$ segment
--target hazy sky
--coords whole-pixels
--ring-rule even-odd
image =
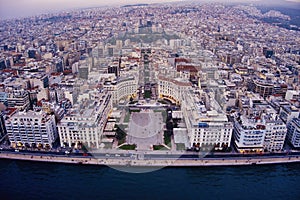
[[[170,2],[176,0],[0,0],[0,18],[10,18],[14,17],[27,16],[44,13],[50,12],[70,9],[77,8],[82,8],[95,6],[116,5],[120,5],[138,3],[147,3]]]
[[[111,5],[123,4],[144,3],[156,3],[176,1],[181,1],[179,0],[0,0],[0,18],[4,19],[8,18],[28,16],[39,14],[56,11],[71,9],[76,8],[80,8],[96,6]],[[234,1],[240,1],[238,0],[219,0],[221,1],[225,1],[229,2]],[[300,2],[300,0],[285,0],[288,1]],[[210,0],[205,0],[208,1]],[[251,0],[254,1],[256,0]]]

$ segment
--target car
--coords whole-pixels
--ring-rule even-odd
[[[193,148],[189,147],[185,150],[188,151],[193,151]]]
[[[15,152],[19,152],[19,149],[15,149]]]

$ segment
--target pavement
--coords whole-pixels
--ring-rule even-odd
[[[162,114],[159,112],[154,112],[151,110],[147,110],[149,111],[133,112],[131,115],[128,129],[127,142],[128,143],[137,145],[137,149],[141,150],[145,150],[149,149],[154,145],[163,144],[163,131]]]
[[[73,157],[67,156],[45,155],[31,155],[19,153],[1,152],[0,154],[0,158],[4,159],[27,160],[31,161],[50,162],[63,163],[82,164],[97,165],[120,166],[137,166],[153,167],[157,166],[161,167],[168,166],[174,167],[205,166],[227,166],[250,165],[277,164],[288,163],[293,163],[300,162],[300,156],[269,157],[251,158],[252,159],[246,158],[206,159],[207,158],[196,159],[144,159],[144,157],[140,157],[120,158],[107,158]]]

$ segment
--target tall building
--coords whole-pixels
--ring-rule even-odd
[[[20,108],[18,109],[22,110],[26,110],[29,109],[30,105],[30,100],[28,91],[24,90],[9,90],[7,93],[7,103],[8,107]]]
[[[56,72],[63,72],[64,70],[64,66],[63,59],[59,58],[57,58],[57,61],[56,59],[55,64]]]
[[[269,104],[262,97],[257,94],[249,92],[244,93],[246,94],[240,94],[238,99],[239,105],[240,113],[233,116],[235,121],[234,126],[234,131],[235,145],[240,152],[249,152],[254,151],[258,152],[265,151],[273,152],[274,151],[282,151],[286,137],[286,126],[283,120],[278,116],[278,111]]]
[[[234,129],[235,147],[241,152],[252,152],[250,151],[258,152],[267,151],[271,152],[278,151],[282,151],[286,137],[287,131],[285,123],[280,119],[275,110],[268,105],[264,105],[260,106],[258,104],[255,108],[251,108],[241,115],[239,115],[235,118]]]
[[[217,102],[208,94],[203,91],[195,93],[191,91],[186,91],[182,96],[182,104],[181,106],[185,122],[187,127],[189,147],[199,147],[197,148],[211,150],[212,148],[219,149],[225,149],[230,147],[231,140],[233,128],[232,124],[228,119],[226,115],[220,108]]]
[[[104,84],[104,88],[111,92],[112,96],[112,102],[115,104],[120,103],[118,102],[122,99],[128,99],[130,96],[135,95],[138,88],[138,82],[137,77],[131,76],[127,76],[129,77],[122,77],[114,81],[106,81]]]
[[[78,70],[79,78],[86,79],[88,79],[89,71],[89,67],[87,66],[79,66]]]
[[[298,118],[293,118],[287,125],[287,140],[294,146],[292,147],[299,148],[300,146],[300,119]]]
[[[29,81],[30,83],[30,87],[33,88],[39,86],[41,88],[48,88],[49,86],[49,79],[48,75],[44,74],[35,74],[31,76]]]
[[[264,149],[270,152],[279,151],[281,151],[283,149],[285,140],[286,139],[287,131],[286,124],[280,119],[276,113],[266,113],[264,117],[266,128],[265,132],[264,145]]]
[[[109,115],[112,109],[111,94],[105,91],[103,92],[96,91],[96,93],[92,92],[88,94],[89,98],[78,98],[81,99],[78,103],[73,106],[60,122],[58,125],[58,129],[60,140],[61,146],[71,146],[84,145],[90,148],[100,148],[101,138],[102,134]]]
[[[299,109],[294,106],[288,105],[283,105],[280,109],[279,114],[280,118],[286,123],[290,122],[293,118],[298,118],[300,116],[300,112]]]
[[[55,119],[54,115],[49,115],[42,111],[37,112],[31,111],[23,112],[17,112],[7,119],[5,124],[6,126],[8,136],[12,146],[18,146],[20,147],[26,145],[41,147],[52,147],[53,143],[57,140],[57,132]]]
[[[234,123],[234,138],[235,140],[234,142],[236,149],[242,153],[245,152],[263,152],[264,148],[264,142],[266,131],[266,126],[262,123],[261,119],[258,114],[254,114],[252,115],[241,115],[236,117]]]
[[[171,75],[171,72],[169,75],[165,76],[158,76],[158,93],[160,98],[165,98],[173,102],[173,103],[180,104],[181,97],[185,91],[186,91],[192,88],[190,87],[192,86],[188,79],[188,77],[177,77],[174,73],[174,76]]]

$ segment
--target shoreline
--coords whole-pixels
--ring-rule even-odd
[[[184,159],[145,159],[111,158],[80,157],[49,155],[18,154],[14,153],[6,152],[0,152],[0,159],[6,159],[39,162],[64,163],[68,164],[89,165],[111,166],[126,167],[189,167],[230,166],[262,165],[296,163],[300,163],[300,156],[294,156],[270,157],[266,157],[262,156],[258,158],[241,157],[237,158],[236,157],[218,158]]]

